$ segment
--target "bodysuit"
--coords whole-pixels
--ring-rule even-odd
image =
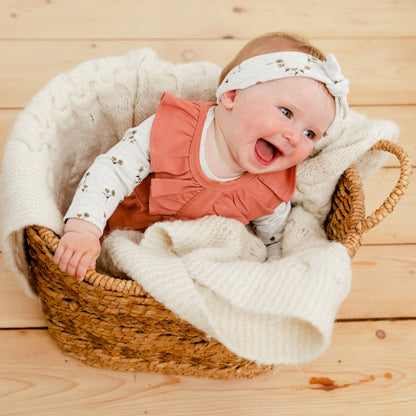
[[[259,174],[246,173],[238,177],[225,180],[215,178],[206,164],[204,150],[206,131],[213,119],[213,103],[182,100],[165,92],[162,98],[156,114],[137,127],[128,130],[121,141],[105,154],[98,157],[83,177],[65,219],[73,217],[84,219],[96,225],[105,233],[118,228],[144,231],[150,225],[158,221],[178,219],[184,220],[200,218],[206,215],[217,215],[236,219],[244,224],[252,222],[266,245],[276,242],[280,237],[290,206],[288,202],[294,193],[296,181],[296,166],[282,171]]]

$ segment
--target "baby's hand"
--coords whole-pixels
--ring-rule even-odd
[[[95,270],[95,263],[101,251],[101,245],[99,240],[101,232],[99,228],[93,224],[83,220],[75,218],[69,218],[65,226],[64,234],[60,241],[54,256],[54,261],[62,271],[77,277],[78,280],[83,280],[86,272],[89,267]]]

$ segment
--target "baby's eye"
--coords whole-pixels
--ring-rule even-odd
[[[283,114],[284,115],[289,118],[292,116],[292,112],[288,109],[284,107],[280,107],[280,109]]]
[[[315,133],[314,132],[310,130],[306,130],[304,133],[306,137],[310,138],[308,139],[313,139],[315,137]]]

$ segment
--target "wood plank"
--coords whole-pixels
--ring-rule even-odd
[[[413,23],[415,5],[413,0],[381,0],[376,3],[352,0],[347,3],[340,0],[322,0],[318,3],[303,0],[295,2],[258,0],[254,3],[250,0],[240,0],[236,2],[229,0],[195,0],[191,2],[184,0],[143,0],[139,2],[132,0],[120,0],[116,6],[109,0],[101,0],[98,8],[96,2],[77,0],[69,2],[62,0],[9,0],[2,3],[6,12],[0,15],[0,37],[9,39],[26,38],[156,38],[164,37],[173,38],[195,37],[206,38],[218,38],[229,36],[248,38],[255,36],[261,32],[275,31],[277,27],[281,29],[304,33],[308,36],[356,37],[414,36],[416,32]]]
[[[3,149],[6,142],[10,134],[14,123],[15,123],[18,116],[21,110],[19,109],[12,110],[2,109],[0,112],[0,147],[1,151],[0,155],[1,159],[3,155]]]
[[[9,57],[0,66],[0,108],[20,108],[55,75],[68,71],[81,62],[107,56],[122,55],[133,49],[151,46],[161,58],[175,63],[199,61],[211,61],[223,67],[246,42],[242,40],[225,39],[223,40],[183,40],[91,41],[0,41],[0,55]],[[352,105],[414,105],[416,101],[416,84],[407,82],[415,77],[416,57],[416,38],[407,39],[405,43],[402,39],[368,39],[363,47],[363,39],[343,39],[331,40],[319,38],[315,42],[322,50],[334,52],[342,64],[344,73],[351,81],[351,91],[349,100]]]
[[[373,119],[388,119],[393,121],[398,124],[401,132],[399,140],[400,145],[406,149],[412,162],[416,167],[416,141],[414,138],[414,117],[416,110],[416,106],[362,106],[354,106],[353,109]],[[0,109],[0,160],[2,159],[4,146],[10,134],[12,127],[16,120],[21,109]],[[386,166],[397,166],[397,160],[393,155],[387,161]]]
[[[323,50],[333,52],[342,65],[343,72],[351,82],[350,92],[348,99],[351,104],[367,105],[376,104],[381,105],[416,104],[413,87],[409,89],[403,86],[407,76],[413,78],[416,74],[415,70],[416,52],[416,37],[411,39],[401,40],[403,46],[401,47],[396,39],[371,39],[363,41],[362,39],[350,40],[323,40],[320,44]]]
[[[416,245],[398,245],[394,246],[362,246],[353,262],[352,270],[353,274],[351,291],[338,313],[337,319],[368,319],[416,317],[416,309],[414,298],[416,291],[416,259],[415,255]],[[5,267],[0,255],[0,328],[18,328],[41,327],[46,326],[38,301],[23,294],[11,274]]]
[[[392,213],[374,228],[368,231],[363,237],[363,244],[411,244],[416,243],[416,230],[414,218],[416,202],[416,183],[412,179],[405,194]],[[366,201],[366,209],[367,215],[371,215],[384,201],[393,189],[399,177],[399,170],[396,168],[385,168],[376,173],[368,182],[365,186],[364,190]]]
[[[40,301],[36,298],[32,298],[25,295],[13,277],[10,271],[5,266],[3,257],[0,253],[0,328],[22,328],[45,327],[46,323],[42,315]]]
[[[12,127],[16,120],[20,111],[21,110],[0,110],[0,167],[3,159],[4,150],[5,146],[10,134]]]
[[[370,107],[362,106],[364,107],[357,106],[359,107],[351,107],[355,110],[373,119],[386,119],[394,121],[399,126],[400,132],[400,136],[398,142],[407,152],[412,162],[413,166],[416,166],[416,144],[414,128],[414,120],[416,112],[416,106],[376,106]],[[385,166],[397,166],[397,160],[394,156],[390,156]]]
[[[353,260],[352,265],[352,284],[350,293],[340,308],[337,319],[363,319],[416,317],[415,295],[416,291],[416,245],[387,245],[385,246],[362,246]]]
[[[416,409],[416,362],[412,346],[416,343],[416,321],[399,322],[375,322],[339,323],[335,325],[332,344],[322,356],[310,363],[297,366],[279,366],[278,374],[269,374],[250,380],[223,381],[206,379],[146,374],[123,373],[91,368],[62,353],[44,330],[16,331],[0,331],[0,408],[4,414],[40,416],[86,414],[93,416],[141,414],[156,415],[210,415],[214,416],[237,415],[307,415],[389,416],[396,414],[403,416],[414,416]]]

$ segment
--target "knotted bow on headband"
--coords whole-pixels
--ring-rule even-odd
[[[336,116],[332,126],[339,117],[345,118],[348,113],[348,106],[347,97],[349,90],[349,81],[343,75],[338,62],[333,54],[330,54],[322,61],[315,57],[301,52],[290,51],[286,52],[279,52],[255,56],[242,62],[241,64],[231,70],[218,88],[216,94],[218,104],[223,93],[237,89],[244,89],[261,82],[265,82],[278,79],[297,76],[311,78],[324,83],[332,96],[334,96],[336,103]]]

